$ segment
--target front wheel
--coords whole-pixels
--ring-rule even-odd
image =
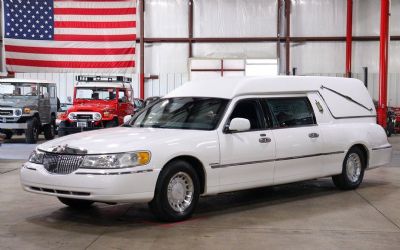
[[[68,206],[75,209],[86,209],[91,207],[94,202],[95,201],[86,200],[74,199],[70,198],[56,197],[60,200],[59,201]]]
[[[363,179],[366,165],[366,160],[362,151],[358,148],[351,148],[347,154],[344,160],[343,164],[342,173],[338,175],[331,177],[336,187],[343,190],[352,190],[357,188],[361,183]]]
[[[199,199],[200,191],[200,185],[197,173],[191,165],[187,161],[178,160],[170,163],[165,166],[158,179],[154,198],[149,204],[149,206],[152,211],[160,220],[170,222],[182,221],[190,217],[193,213]]]

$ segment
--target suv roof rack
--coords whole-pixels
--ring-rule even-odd
[[[132,82],[132,78],[123,76],[88,76],[80,75],[75,77],[78,82],[119,82],[130,83]]]

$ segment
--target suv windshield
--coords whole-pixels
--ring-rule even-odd
[[[30,98],[34,97],[37,98],[38,92],[37,88],[37,84],[31,83],[1,83],[0,86],[0,96],[3,98]]]
[[[76,91],[76,99],[96,100],[115,100],[116,98],[116,89],[114,88],[95,87],[91,88],[85,87],[83,88],[77,88]]]
[[[162,99],[147,109],[140,113],[131,121],[130,125],[134,127],[150,127],[159,128],[182,129],[212,130],[216,128],[223,114],[229,100],[216,98],[202,98],[181,97],[177,98]]]

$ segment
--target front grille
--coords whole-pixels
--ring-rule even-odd
[[[46,153],[43,160],[44,166],[46,170],[50,173],[59,174],[69,174],[77,170],[81,164],[83,160],[83,156],[73,155],[66,155],[56,154]]]
[[[13,110],[0,110],[0,116],[12,116],[13,114]]]
[[[91,114],[77,114],[77,119],[80,120],[93,120],[93,115]]]

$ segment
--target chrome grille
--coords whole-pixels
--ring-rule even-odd
[[[77,119],[80,120],[93,120],[93,115],[91,114],[77,114]]]
[[[66,155],[56,154],[46,153],[43,160],[45,169],[50,173],[59,174],[69,174],[77,170],[81,164],[83,160],[83,156],[75,155]]]
[[[13,110],[0,110],[0,116],[13,116]]]

